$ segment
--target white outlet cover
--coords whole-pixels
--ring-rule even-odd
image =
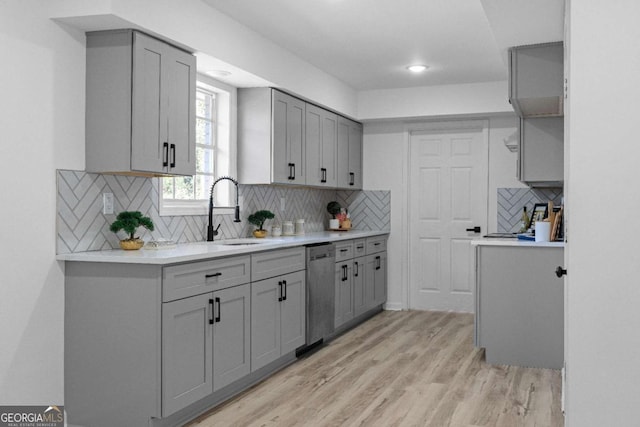
[[[113,193],[103,193],[103,214],[113,214],[114,212],[114,198]]]

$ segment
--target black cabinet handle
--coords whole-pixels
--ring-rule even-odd
[[[209,299],[209,304],[211,308],[211,316],[209,319],[209,324],[214,324],[214,301],[213,299]]]
[[[168,142],[164,142],[166,143],[163,143],[163,167],[167,167],[169,162],[169,146]]]
[[[348,252],[348,249],[340,249],[340,251],[341,253]]]
[[[278,301],[281,302],[283,301],[283,282],[281,281],[278,282],[279,290],[279,296]]]
[[[480,226],[476,226],[472,228],[467,228],[466,231],[471,232],[477,233],[481,233],[481,228]]]
[[[217,273],[210,274],[206,274],[205,277],[206,278],[218,277],[222,275],[222,273],[220,272],[215,272]]]
[[[171,158],[170,168],[175,168],[176,164],[176,148],[175,144],[170,144]]]
[[[293,163],[288,163],[289,170],[289,174],[288,179],[291,180],[295,180],[295,164]]]
[[[375,268],[376,270],[380,270],[381,266],[381,257],[379,256],[377,256],[375,257],[376,261],[377,264]]]
[[[381,245],[381,242],[378,242],[374,243],[374,246],[378,246]]]
[[[327,181],[327,177],[326,179],[327,173],[327,169],[325,168],[321,168],[321,183],[326,183]]]
[[[343,265],[341,266],[342,270],[342,276],[341,281],[343,281],[343,282],[348,280],[347,271],[347,265]]]
[[[354,273],[354,277],[358,277],[359,271],[359,264],[358,262],[354,262],[355,271]]]
[[[555,271],[556,276],[559,278],[567,274],[567,270],[563,268],[560,266],[558,266]]]
[[[355,174],[352,172],[349,173],[350,177],[350,180],[349,185],[351,186],[355,185]]]
[[[286,280],[283,280],[282,283],[282,287],[284,295],[283,297],[283,301],[286,301],[287,297],[287,284]]]
[[[217,297],[216,296],[215,301],[217,305],[217,315],[215,318],[215,322],[220,322],[221,320],[221,301],[219,297]]]

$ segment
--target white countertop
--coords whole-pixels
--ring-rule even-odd
[[[538,242],[525,240],[521,240],[513,238],[485,238],[471,241],[471,245],[476,246],[506,246],[529,247],[547,247],[564,248],[565,244],[564,242]]]
[[[169,264],[209,259],[276,249],[300,246],[324,242],[332,242],[370,237],[389,234],[389,231],[372,231],[351,230],[342,232],[325,231],[293,236],[269,237],[262,239],[247,238],[240,241],[255,241],[260,243],[240,246],[225,245],[215,242],[196,242],[179,244],[170,249],[143,249],[131,251],[125,251],[120,249],[82,252],[57,255],[55,259],[65,261],[120,263],[165,265]]]

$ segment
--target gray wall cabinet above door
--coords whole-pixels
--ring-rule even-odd
[[[130,30],[87,32],[86,151],[86,168],[88,172],[146,175],[195,175],[195,108],[196,58],[187,52],[139,32]]]

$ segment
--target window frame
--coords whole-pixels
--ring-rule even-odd
[[[224,176],[237,176],[237,88],[214,79],[208,76],[197,73],[197,87],[216,94],[216,149],[214,153],[214,158],[221,140],[228,136],[229,159],[228,170],[220,172]],[[204,200],[164,200],[163,195],[162,178],[158,178],[158,204],[160,216],[175,216],[208,215],[208,197]],[[235,203],[234,194],[229,194],[228,206],[214,207],[214,215],[233,215]],[[223,129],[220,124],[225,122],[229,125]],[[221,169],[216,165],[217,171]]]

